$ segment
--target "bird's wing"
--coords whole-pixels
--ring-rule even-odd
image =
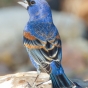
[[[50,71],[50,67],[46,66],[49,64],[50,64],[50,62],[54,61],[52,60],[59,61],[60,61],[62,57],[62,53],[61,48],[62,50],[61,46],[61,42],[59,34],[55,37],[55,39],[47,41],[43,41],[39,40],[33,36],[29,33],[27,32],[22,33],[24,34],[24,43],[25,47],[27,47],[28,48],[30,53],[36,62],[37,62],[41,65],[43,65],[43,67],[47,67],[45,66],[49,67],[47,68],[48,70],[46,71]],[[46,63],[48,64],[43,64]]]

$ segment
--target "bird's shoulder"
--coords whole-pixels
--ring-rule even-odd
[[[24,31],[23,34],[23,36],[27,39],[32,40],[36,40],[35,36],[31,35],[30,32],[28,32]]]
[[[40,49],[44,47],[43,45],[44,43],[45,42],[41,41],[34,36],[29,33],[31,32],[28,32],[24,31],[23,34],[23,43],[26,48],[31,49]]]

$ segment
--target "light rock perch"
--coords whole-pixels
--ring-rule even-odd
[[[37,80],[35,85],[37,85],[43,82],[44,82],[44,83],[40,85],[35,87],[30,87],[32,86],[34,82],[36,77],[37,77],[37,72],[33,71],[29,72],[23,72],[14,74],[10,74],[5,76],[1,76],[0,79],[0,88],[51,88],[51,81],[47,81],[49,80],[49,75],[45,73],[41,73],[38,79]],[[73,80],[73,81],[78,83],[79,84],[84,88],[88,88],[88,81],[83,81],[76,79],[77,80]]]

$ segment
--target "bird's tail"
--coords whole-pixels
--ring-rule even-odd
[[[50,77],[52,81],[52,88],[74,88],[72,87],[76,88],[75,87],[74,83],[69,80],[65,74],[57,75],[51,74]]]
[[[51,66],[52,68],[52,73],[51,71],[50,77],[52,81],[52,88],[76,88],[74,83],[68,79],[63,70],[62,66],[60,64],[59,67],[55,66],[54,66],[55,64]],[[53,66],[53,67],[52,67],[52,66]]]

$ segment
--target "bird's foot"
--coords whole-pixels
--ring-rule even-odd
[[[36,82],[39,76],[39,74],[38,74],[34,81],[33,86],[32,84],[32,88],[39,88],[36,86]]]
[[[37,87],[43,84],[50,83],[51,83],[51,80],[46,80],[48,81],[42,82],[36,85],[36,87]]]

